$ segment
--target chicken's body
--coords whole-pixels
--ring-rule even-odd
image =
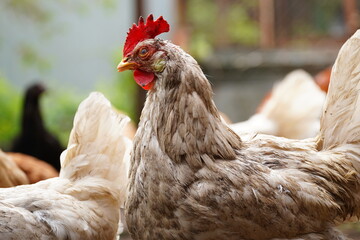
[[[23,108],[21,130],[20,134],[15,139],[11,148],[12,152],[22,153],[33,156],[50,164],[58,171],[60,170],[60,164],[59,159],[60,155],[64,149],[57,138],[52,134],[49,131],[44,124],[40,108],[40,98],[45,89],[41,84],[34,84],[28,88],[25,95]]]
[[[321,133],[317,139],[293,140],[269,136],[258,135],[242,140],[222,122],[212,99],[212,91],[209,83],[194,59],[178,47],[166,41],[155,39],[141,40],[132,50],[124,53],[124,58],[118,67],[119,71],[136,69],[135,79],[140,85],[149,89],[138,130],[135,137],[130,170],[129,194],[126,204],[126,218],[130,233],[134,239],[192,239],[196,240],[243,239],[259,240],[277,238],[290,238],[313,239],[307,234],[316,233],[323,239],[332,240],[341,239],[332,229],[336,222],[355,216],[360,216],[359,162],[360,156],[359,138],[360,122],[350,118],[353,113],[358,114],[360,106],[356,101],[349,102],[358,96],[359,76],[356,65],[360,59],[359,45],[360,31],[346,45],[339,55],[337,62],[341,66],[334,70],[334,83],[330,90],[327,102],[329,106],[323,115]],[[156,77],[149,83],[148,74],[141,71],[151,72]],[[334,113],[331,104],[337,106],[339,112]],[[343,76],[340,68],[349,68]],[[329,119],[329,115],[336,115],[335,119]],[[139,26],[145,25],[139,20]],[[334,141],[329,138],[332,133]]]
[[[68,149],[62,155],[62,168],[59,177],[44,180],[32,185],[27,185],[6,189],[0,189],[0,239],[70,239],[74,240],[81,239],[114,239],[116,235],[119,221],[119,209],[125,198],[126,173],[129,143],[121,133],[128,120],[113,111],[108,101],[101,94],[93,94],[80,105],[74,120],[74,126],[69,141]]]
[[[348,214],[360,214],[355,202],[360,201],[356,183],[360,180],[355,173],[346,149],[330,151],[318,151],[315,140],[297,141],[261,135],[243,142],[221,122],[214,105],[210,100],[211,91],[203,92],[205,83],[210,91],[204,76],[196,76],[201,70],[197,67],[196,72],[185,72],[195,68],[183,68],[178,80],[184,83],[179,85],[178,92],[155,89],[149,92],[138,131],[134,142],[135,148],[132,159],[130,186],[130,194],[127,207],[127,221],[129,228],[135,239],[248,239],[269,239],[277,237],[284,237],[288,238],[312,232],[322,232],[338,217],[346,218]],[[160,85],[167,80],[158,79]],[[189,90],[186,83],[193,84]],[[196,89],[197,81],[201,89]],[[349,187],[348,181],[353,182]]]
[[[117,224],[119,217],[115,207],[111,207],[116,204],[116,193],[100,187],[94,188],[93,184],[106,186],[107,182],[91,182],[91,179],[87,179],[84,183],[78,184],[74,184],[71,180],[60,178],[53,178],[30,185],[19,186],[9,191],[0,189],[0,221],[7,225],[0,225],[0,238],[5,240],[8,239],[97,239],[113,239],[117,229]],[[97,202],[93,200],[99,198]]]
[[[295,70],[288,74],[282,81],[275,84],[271,92],[261,105],[257,112],[246,121],[228,125],[238,134],[247,133],[261,133],[295,139],[302,139],[314,137],[319,133],[320,123],[320,118],[326,94],[320,88],[309,74],[302,70]]]
[[[26,184],[30,183],[28,178],[22,169],[18,167],[14,161],[7,154],[0,150],[0,188],[17,186],[18,185]]]

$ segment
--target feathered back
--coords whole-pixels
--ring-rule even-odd
[[[319,141],[319,149],[330,149],[336,146],[348,143],[360,142],[360,99],[358,98],[360,87],[360,31],[358,30],[343,46],[340,50],[332,70],[329,88],[321,119],[321,129]]]
[[[68,147],[61,156],[61,162],[62,168],[60,172],[60,177],[67,178],[74,181],[88,177],[102,178],[110,181],[120,186],[121,184],[121,191],[125,191],[127,180],[127,175],[129,160],[129,155],[132,145],[131,141],[123,135],[125,125],[129,122],[129,117],[115,111],[111,106],[110,102],[100,93],[94,92],[80,104],[74,119],[73,128],[70,135]]]

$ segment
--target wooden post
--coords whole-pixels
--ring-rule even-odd
[[[136,0],[135,3],[135,22],[137,22],[139,17],[142,16],[146,19],[147,16],[143,16],[144,12],[145,12],[144,9],[144,1],[142,0]]]
[[[187,15],[186,16],[187,10],[187,0],[177,0],[177,13],[176,11],[177,17],[177,24],[175,32],[173,36],[172,41],[177,45],[181,46],[184,50],[188,50],[189,32],[188,28]]]
[[[178,24],[181,26],[185,26],[187,23],[186,19],[187,19],[186,13],[188,2],[187,4],[187,0],[177,0],[177,7],[178,11],[177,14]]]
[[[343,0],[342,2],[343,4],[344,14],[347,31],[347,35],[351,35],[358,29],[359,25],[359,15],[356,4],[356,0]]]
[[[216,33],[215,36],[215,45],[216,47],[220,47],[228,44],[229,40],[229,39],[226,28],[227,22],[226,16],[227,16],[229,11],[230,1],[228,0],[216,0],[215,2],[217,9],[217,20],[215,24],[215,29],[214,29]]]
[[[275,3],[274,10],[276,14],[274,27],[275,45],[277,47],[286,45],[289,42],[291,29],[290,31],[292,18],[290,16],[290,4],[289,0],[276,0]]]
[[[260,46],[263,48],[271,48],[275,47],[275,15],[274,0],[259,0],[259,11],[260,33]]]

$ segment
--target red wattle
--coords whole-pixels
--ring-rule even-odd
[[[149,72],[146,72],[138,69],[134,71],[134,78],[137,84],[141,86],[143,89],[147,90],[151,89],[154,84],[155,75],[153,73]]]

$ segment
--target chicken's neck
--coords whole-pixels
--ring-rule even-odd
[[[221,121],[219,113],[212,99],[212,90],[208,81],[197,63],[189,55],[185,55],[185,60],[168,67],[159,78],[153,90],[149,91],[147,99],[142,114],[140,126],[141,131],[146,131],[148,124],[156,137],[163,152],[167,154],[172,160],[178,162],[185,161],[191,166],[195,168],[200,168],[206,161],[218,158],[225,159],[236,159],[236,150],[241,148],[241,139]],[[140,142],[141,132],[137,135]]]
[[[31,96],[33,97],[26,96],[26,98],[24,102],[24,107],[22,119],[22,130],[24,134],[28,134],[30,135],[35,133],[33,132],[41,132],[45,131],[42,118],[40,111],[39,96]]]

